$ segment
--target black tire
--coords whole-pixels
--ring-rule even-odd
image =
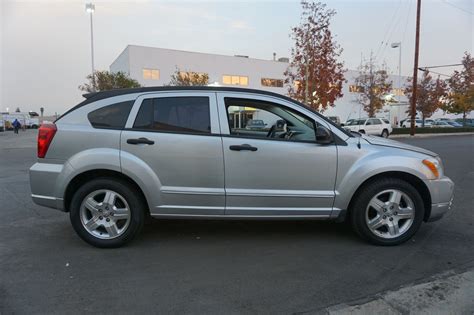
[[[365,130],[359,130],[358,132],[362,134],[365,134]]]
[[[368,183],[363,187],[359,191],[351,206],[350,215],[351,224],[354,231],[362,238],[373,244],[378,245],[390,246],[402,244],[408,240],[417,232],[421,225],[424,217],[424,204],[420,193],[409,183],[403,180],[396,178],[381,178]],[[415,212],[413,222],[411,226],[401,235],[395,238],[387,239],[376,235],[368,228],[366,221],[366,210],[371,199],[379,193],[389,189],[396,189],[406,194],[414,202]]]
[[[73,227],[77,234],[85,241],[91,245],[101,248],[115,248],[123,245],[130,241],[139,233],[143,226],[145,219],[146,207],[145,202],[141,196],[132,185],[125,181],[120,179],[102,178],[96,178],[82,185],[73,195],[70,206],[70,220]],[[81,221],[80,214],[80,208],[84,198],[92,192],[103,189],[111,190],[123,196],[130,208],[130,222],[124,233],[115,238],[111,239],[101,239],[92,235],[86,230]]]
[[[389,136],[389,133],[387,129],[384,129],[382,132],[381,137],[386,138],[390,137]]]

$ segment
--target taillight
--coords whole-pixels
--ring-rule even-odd
[[[56,125],[52,123],[46,123],[41,125],[38,131],[37,146],[37,154],[38,158],[44,158],[48,150],[50,144],[57,130]]]

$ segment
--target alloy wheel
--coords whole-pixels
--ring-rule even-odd
[[[415,210],[414,203],[410,197],[405,193],[396,189],[389,189],[376,194],[370,201],[366,209],[366,215],[365,217],[366,223],[370,231],[377,236],[386,239],[391,239],[396,238],[404,234],[412,226],[415,216]]]
[[[98,190],[92,192],[85,197],[80,207],[80,219],[83,226],[87,232],[95,237],[102,239],[113,239],[123,234],[127,229],[130,223],[131,217],[130,207],[124,197],[114,191],[106,189]]]

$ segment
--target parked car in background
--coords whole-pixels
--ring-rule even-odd
[[[409,119],[405,119],[407,120],[403,121],[402,127],[405,128],[410,128],[411,126],[411,120]],[[422,127],[423,121],[422,123],[422,119],[415,119],[415,127]]]
[[[29,113],[13,112],[15,113],[4,113],[0,114],[1,117],[4,121],[4,125],[9,127],[4,129],[6,130],[13,129],[12,124],[15,119],[17,119],[23,127],[37,129],[39,126],[39,119],[34,117],[31,117]]]
[[[463,118],[459,118],[455,119],[455,121],[462,125],[464,124],[462,123],[465,123],[465,126],[468,127],[474,127],[474,118],[467,118],[466,117],[465,122],[464,122]]]
[[[341,123],[341,126],[345,126],[349,124],[351,122],[355,120],[356,119],[350,119],[346,120],[346,121]]]
[[[340,126],[341,124],[340,117],[338,116],[327,116],[327,118],[334,122],[336,124]]]
[[[345,125],[345,128],[351,131],[359,132],[364,134],[381,136],[387,138],[393,130],[390,124],[382,119],[378,118],[364,118],[360,119],[356,119],[352,120]]]
[[[447,122],[445,121],[436,121],[430,126],[433,128],[455,128]]]
[[[37,162],[30,168],[31,197],[36,204],[68,212],[73,228],[82,239],[96,247],[119,247],[134,238],[142,227],[147,216],[158,218],[261,219],[311,219],[349,221],[356,233],[366,240],[379,245],[397,245],[410,239],[423,223],[440,219],[451,207],[454,184],[444,173],[442,161],[436,153],[399,142],[347,132],[317,112],[290,98],[271,92],[229,87],[150,87],[89,93],[84,101],[64,114],[54,123],[42,125],[38,132]],[[275,124],[266,132],[245,130],[245,134],[240,134],[241,129],[229,124],[231,110],[243,107],[251,107],[268,116],[273,115],[285,121],[284,128],[278,131]],[[364,127],[386,125],[376,117],[364,120]]]
[[[2,116],[0,114],[0,132],[2,132],[6,130],[5,125],[5,121],[4,121]]]
[[[434,120],[437,121],[442,121],[447,122],[448,121],[452,121],[452,119],[448,118],[438,118]]]
[[[434,120],[432,119],[425,119],[425,127],[431,127],[431,126],[434,122]]]
[[[456,128],[460,128],[463,127],[462,124],[459,123],[455,121],[447,121],[445,122],[452,126]]]
[[[248,121],[245,128],[249,130],[258,130],[263,129],[267,126],[266,125],[263,120],[256,120],[252,119]]]

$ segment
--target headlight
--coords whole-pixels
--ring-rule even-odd
[[[425,171],[426,170],[430,172],[424,172],[426,173],[428,178],[431,179],[437,179],[443,176],[443,168],[441,159],[438,157],[434,158],[432,158],[424,159],[422,162],[425,167]]]

